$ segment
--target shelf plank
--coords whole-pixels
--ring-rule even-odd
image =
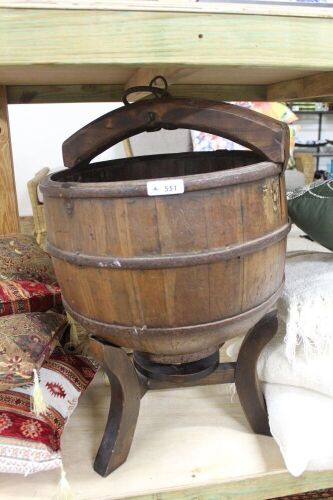
[[[232,401],[228,385],[218,385],[149,391],[142,400],[138,423],[129,457],[123,465],[104,479],[95,473],[92,466],[105,424],[109,407],[110,390],[99,373],[80,401],[77,409],[66,426],[62,440],[62,455],[68,480],[77,500],[127,499],[154,500],[179,500],[208,499],[215,500],[225,498],[260,500],[332,486],[332,471],[307,473],[296,479],[286,472],[278,447],[272,437],[254,435],[250,430],[237,398]],[[59,471],[47,471],[40,474],[33,474],[27,477],[17,475],[14,482],[11,474],[1,474],[1,493],[3,498],[17,497],[27,500],[42,500],[53,497],[59,477]]]
[[[7,99],[5,87],[0,86],[0,180],[0,235],[19,232],[19,226],[18,209],[15,182],[11,150],[9,124],[7,109]]]
[[[234,2],[199,2],[195,0],[134,0],[130,1],[118,0],[54,0],[50,3],[49,0],[2,0],[1,5],[5,7],[47,9],[70,9],[105,10],[171,12],[209,13],[220,14],[240,13],[248,15],[254,15],[258,14],[268,16],[276,15],[280,16],[307,17],[320,17],[333,18],[333,11],[330,5],[303,5],[291,4],[287,2],[280,4],[265,2],[260,2],[254,3],[238,1]]]
[[[11,104],[69,103],[80,102],[121,102],[124,91],[123,85],[108,85],[104,84],[96,85],[91,85],[27,85],[7,86],[8,103]],[[262,85],[232,85],[176,84],[170,88],[171,94],[176,97],[194,97],[231,101],[235,100],[256,101],[261,101],[266,99],[266,86]]]
[[[187,77],[192,75],[196,70],[184,67],[163,67],[159,68],[138,68],[126,83],[124,88],[126,89],[138,86],[147,86],[154,77],[162,75],[167,80],[168,86],[173,84],[183,77]],[[131,102],[136,101],[150,94],[146,92],[137,92],[131,96]]]
[[[229,83],[238,84],[241,80],[242,70],[250,72],[254,78],[257,71],[282,68],[297,72],[301,70],[314,73],[333,70],[333,45],[326,42],[331,38],[333,19],[271,16],[268,24],[265,17],[256,15],[250,17],[241,14],[213,15],[206,13],[196,13],[144,12],[88,10],[7,9],[1,8],[0,13],[0,45],[7,49],[0,51],[0,71],[2,83],[23,84],[29,83],[29,79],[34,78],[36,85],[57,67],[61,70],[57,81],[50,79],[52,84],[61,83],[61,74],[70,74],[73,83],[82,83],[82,71],[90,70],[90,78],[94,79],[94,66],[105,67],[105,75],[110,74],[109,83],[124,83],[128,80],[112,82],[112,68],[136,69],[142,67],[160,66],[205,69],[205,67],[234,70],[234,80]],[[276,80],[263,82],[267,84],[277,81],[280,73],[276,70]],[[224,83],[218,80],[209,83]]]
[[[33,104],[56,103],[98,102],[120,102],[124,91],[123,85],[119,84],[110,85],[102,84],[98,85],[94,84],[85,84],[83,85],[29,85],[7,86],[8,104]]]
[[[273,101],[283,101],[287,100],[289,101],[300,98],[305,99],[331,98],[333,101],[333,71],[329,72],[325,72],[296,79],[273,84],[267,87],[267,98]]]

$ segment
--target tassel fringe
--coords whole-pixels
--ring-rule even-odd
[[[66,474],[63,466],[61,463],[61,477],[58,486],[55,498],[55,500],[74,500],[75,497],[73,492],[66,477]]]
[[[230,402],[233,403],[236,395],[237,394],[236,387],[235,383],[231,383],[227,385],[229,386],[228,389],[230,398]]]
[[[105,371],[104,370],[102,371],[103,381],[106,386],[110,386],[110,382],[108,377]]]
[[[332,328],[331,326],[332,320],[333,300],[329,301],[320,294],[310,300],[305,308],[302,303],[292,303],[285,315],[281,314],[280,321],[285,324],[286,330],[285,342],[286,346],[286,356],[291,363],[295,358],[298,349],[301,345],[307,359],[312,358],[329,351],[333,350],[332,341]]]
[[[292,258],[286,263],[286,281],[285,288],[281,297],[277,303],[279,322],[285,325],[285,350],[288,360],[292,363],[298,355],[304,355],[308,359],[313,359],[324,353],[329,354],[333,352],[333,332],[332,328],[333,314],[333,262],[330,254],[314,254]]]
[[[67,319],[70,326],[70,342],[74,347],[78,346],[79,342],[79,340],[77,328],[76,324],[73,318],[67,313],[66,312]]]
[[[46,412],[47,408],[47,405],[43,397],[43,394],[40,386],[38,374],[36,369],[34,369],[33,372],[34,376],[34,380],[33,382],[34,384],[32,394],[32,410],[33,412],[37,417]]]

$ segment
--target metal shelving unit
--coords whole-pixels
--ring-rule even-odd
[[[308,115],[318,115],[318,128],[317,139],[319,142],[322,138],[322,121],[323,115],[333,114],[333,110],[329,110],[327,111],[293,111],[297,114]],[[312,155],[316,157],[316,171],[320,170],[319,169],[319,162],[321,157],[332,157],[333,159],[333,154],[325,153],[320,153],[320,149],[324,145],[311,145],[307,144],[301,145],[296,143],[296,148],[315,148],[317,152]]]

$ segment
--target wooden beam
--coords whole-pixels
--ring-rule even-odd
[[[125,85],[125,89],[136,86],[149,85],[150,81],[156,76],[161,75],[166,79],[169,85],[173,84],[180,79],[191,75],[198,71],[192,68],[182,67],[173,67],[163,66],[165,67],[145,68],[145,67],[137,69],[126,83]]]
[[[18,209],[13,166],[10,140],[10,136],[8,115],[6,89],[4,86],[0,86],[0,235],[11,233],[19,232],[19,224]]]
[[[267,87],[264,85],[230,85],[212,84],[208,85],[202,84],[195,85],[191,84],[176,84],[171,87],[170,91],[173,96],[178,97],[182,97],[203,98],[222,101],[266,101]]]
[[[124,91],[123,85],[108,85],[104,84],[96,85],[85,84],[81,85],[29,85],[7,86],[8,104],[30,104],[53,103],[66,103],[89,102],[121,102]]]
[[[148,68],[143,67],[136,70],[131,77],[125,84],[125,89],[137,86],[144,86],[148,85],[154,77],[162,75],[166,79],[169,87],[180,79],[191,75],[197,71],[190,68],[184,67],[170,67]],[[148,93],[142,92],[138,92],[131,95],[131,101],[136,101],[148,95]],[[158,82],[157,81],[157,86],[160,86]]]
[[[88,102],[121,102],[124,90],[123,85],[106,85],[103,84],[99,85],[27,85],[11,86],[7,87],[8,104],[20,104]],[[194,97],[221,100],[241,101],[246,100],[262,101],[266,100],[266,86],[262,85],[215,85],[193,84],[174,84],[170,90],[171,94],[176,97]]]
[[[308,17],[312,17],[316,18],[321,17],[332,18],[333,14],[332,9],[324,5],[296,5],[285,3],[284,5],[263,3],[258,2],[253,4],[247,3],[215,2],[200,2],[193,0],[158,0],[153,2],[150,0],[137,0],[124,2],[124,0],[86,0],[82,1],[72,0],[54,0],[51,2],[48,0],[1,0],[1,6],[5,7],[42,9],[107,10],[163,12],[181,12],[225,14],[236,13],[240,13],[248,15],[254,15],[258,14],[268,16],[276,15],[281,16]]]
[[[312,99],[325,98],[326,100],[331,97],[333,101],[333,71],[331,72],[324,72],[297,79],[276,83],[268,86],[267,93],[267,100],[278,101],[287,101],[301,99]]]
[[[14,9],[0,8],[0,47],[7,49],[0,51],[0,75],[16,66],[16,82],[25,84],[27,77],[26,73],[32,65],[37,68],[36,79],[49,68],[61,66],[73,68],[78,82],[80,81],[80,69],[82,65],[89,66],[92,73],[95,66],[104,65],[110,70],[114,67],[143,67],[183,66],[199,68],[214,67],[239,69],[252,67],[254,79],[259,68],[284,68],[316,72],[333,70],[333,44],[327,43],[332,37],[332,19],[270,16],[269,21],[263,16],[238,14],[218,15],[188,12],[182,15],[175,12],[130,12],[98,10]]]

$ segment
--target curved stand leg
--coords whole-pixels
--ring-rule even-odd
[[[131,361],[122,349],[92,338],[90,341],[93,352],[96,357],[101,363],[109,379],[111,388],[111,400],[109,413],[107,422],[103,437],[94,463],[94,470],[102,476],[105,477],[122,464],[126,460],[131,446],[139,412],[142,390],[134,367]]]
[[[235,382],[237,391],[241,404],[251,428],[255,433],[267,435],[271,435],[269,427],[266,405],[257,374],[257,360],[262,350],[275,334],[278,326],[276,311],[268,314],[255,325],[247,334],[242,344],[237,360],[235,376]]]

